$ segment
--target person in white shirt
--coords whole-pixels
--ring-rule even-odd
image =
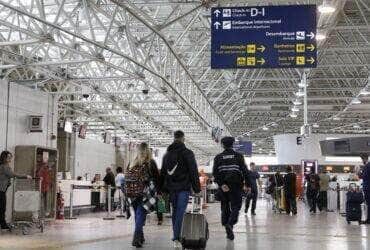
[[[125,176],[124,176],[122,167],[117,167],[116,170],[116,174],[117,172],[115,179],[116,187],[121,189],[122,192],[124,192],[124,186],[125,180]]]

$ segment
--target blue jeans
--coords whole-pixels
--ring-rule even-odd
[[[182,224],[185,212],[189,201],[190,191],[179,191],[181,192],[176,192],[171,194],[170,196],[170,200],[172,204],[172,216],[173,236],[173,241],[181,239],[180,238]]]
[[[135,216],[135,234],[143,233],[143,229],[144,225],[145,225],[147,212],[146,211],[143,207],[141,202],[136,202],[136,201],[131,205],[133,205]]]

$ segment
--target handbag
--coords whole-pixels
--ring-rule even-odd
[[[157,203],[157,207],[158,213],[165,213],[167,212],[165,200],[163,198],[159,198]]]

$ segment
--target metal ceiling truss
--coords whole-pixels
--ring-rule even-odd
[[[0,74],[20,84],[50,92],[58,98],[59,115],[61,119],[68,118],[80,123],[88,123],[88,136],[98,138],[105,130],[128,140],[150,140],[153,144],[161,146],[168,145],[171,141],[173,130],[182,129],[187,133],[187,140],[200,158],[205,159],[219,151],[219,146],[212,141],[210,134],[211,128],[217,126],[223,129],[224,133],[247,138],[253,141],[258,153],[274,153],[272,136],[281,133],[297,133],[304,120],[300,105],[297,119],[290,117],[293,102],[301,99],[296,95],[303,71],[294,69],[210,70],[210,7],[218,5],[225,6],[268,4],[321,4],[322,0],[266,0],[260,1],[222,0],[218,1],[142,0],[0,0]],[[320,14],[318,21],[318,31],[328,38],[318,43],[318,68],[308,71],[308,84],[309,123],[315,124],[314,133],[368,133],[370,100],[368,95],[370,64],[370,4],[363,0],[340,0],[335,2],[337,10],[334,14]],[[360,98],[361,104],[353,104],[353,98]]]

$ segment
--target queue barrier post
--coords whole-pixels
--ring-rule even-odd
[[[107,203],[108,209],[107,216],[102,219],[104,220],[113,220],[116,218],[111,215],[111,192],[112,188],[111,185],[108,185],[107,190],[107,201],[108,205]]]
[[[65,218],[70,220],[74,219],[78,219],[75,217],[73,217],[73,194],[74,186],[75,185],[71,184],[70,193],[70,200],[69,213],[69,217]]]

